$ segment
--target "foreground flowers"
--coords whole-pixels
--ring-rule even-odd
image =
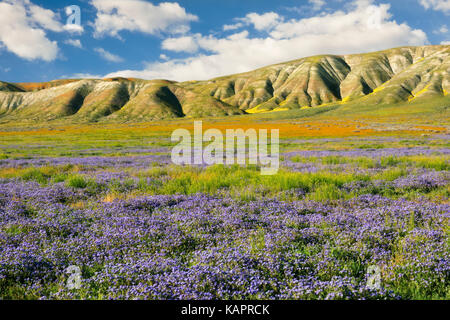
[[[450,298],[450,264],[449,231],[450,206],[421,200],[414,201],[396,200],[376,195],[363,195],[350,200],[328,201],[281,201],[274,199],[254,201],[242,201],[226,196],[190,195],[159,195],[112,201],[108,203],[93,201],[81,209],[74,205],[75,201],[93,198],[94,194],[58,183],[49,186],[15,180],[4,180],[0,185],[0,297],[5,298],[21,298],[182,299],[299,299]],[[66,269],[72,264],[82,269],[82,285],[80,289],[68,290]],[[378,266],[381,271],[381,288],[375,289],[367,285],[369,266]],[[413,183],[400,180],[394,183],[411,187],[429,180],[421,178]]]

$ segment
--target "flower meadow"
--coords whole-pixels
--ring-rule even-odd
[[[341,146],[342,140],[308,140],[315,147],[305,151],[301,144],[289,143],[289,149],[283,153],[281,170],[275,176],[261,176],[258,166],[176,166],[171,164],[167,148],[136,150],[126,155],[100,155],[9,157],[0,158],[0,299],[450,299],[450,226],[448,137],[441,137],[442,143],[432,148],[421,142],[408,147],[356,147],[343,150],[331,146]],[[68,266],[78,266],[81,272],[80,288],[68,287]],[[371,286],[368,270],[374,267],[379,270],[380,286]],[[401,139],[390,138],[383,144],[394,144]]]

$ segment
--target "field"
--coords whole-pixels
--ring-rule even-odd
[[[257,166],[175,166],[170,160],[170,133],[177,127],[192,128],[192,121],[184,120],[137,124],[58,124],[23,127],[17,124],[3,124],[0,131],[0,299],[450,299],[450,228],[449,224],[450,136],[441,112],[425,120],[420,113],[405,116],[404,109],[395,116],[389,111],[359,117],[333,116],[333,107],[317,111],[285,112],[206,120],[203,128],[280,128],[281,169],[275,176],[262,176]],[[81,289],[69,289],[67,268],[73,265],[81,268]],[[380,272],[380,286],[369,286],[369,269],[376,267]],[[322,111],[331,113],[325,117]]]

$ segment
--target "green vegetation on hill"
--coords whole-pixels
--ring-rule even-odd
[[[148,80],[117,78],[98,80],[89,79],[79,80],[58,80],[46,83],[30,83],[12,84],[0,81],[0,121],[5,122],[21,120],[36,122],[60,119],[71,122],[136,122],[186,117],[211,117],[293,110],[303,110],[298,114],[313,115],[331,111],[335,114],[351,114],[355,113],[373,115],[390,113],[399,114],[406,112],[419,113],[448,111],[450,84],[450,46],[404,47],[371,53],[340,56],[326,55],[306,58],[261,68],[250,72],[222,77],[206,81],[192,81],[179,83],[165,80]],[[302,112],[311,108],[319,110]]]

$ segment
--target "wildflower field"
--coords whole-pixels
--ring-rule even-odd
[[[400,127],[388,130],[381,124],[376,128],[353,122],[339,126],[335,123],[289,122],[267,123],[260,120],[240,126],[281,127],[281,168],[275,176],[262,176],[257,166],[174,166],[170,158],[170,131],[181,124],[169,122],[165,125],[135,125],[25,128],[2,127],[0,136],[0,299],[450,299],[450,188],[450,136],[444,126]],[[73,290],[67,286],[67,268],[74,265],[81,269],[81,287]],[[368,270],[371,266],[380,269],[380,287],[368,286]],[[228,123],[210,123],[211,127],[226,127]]]

